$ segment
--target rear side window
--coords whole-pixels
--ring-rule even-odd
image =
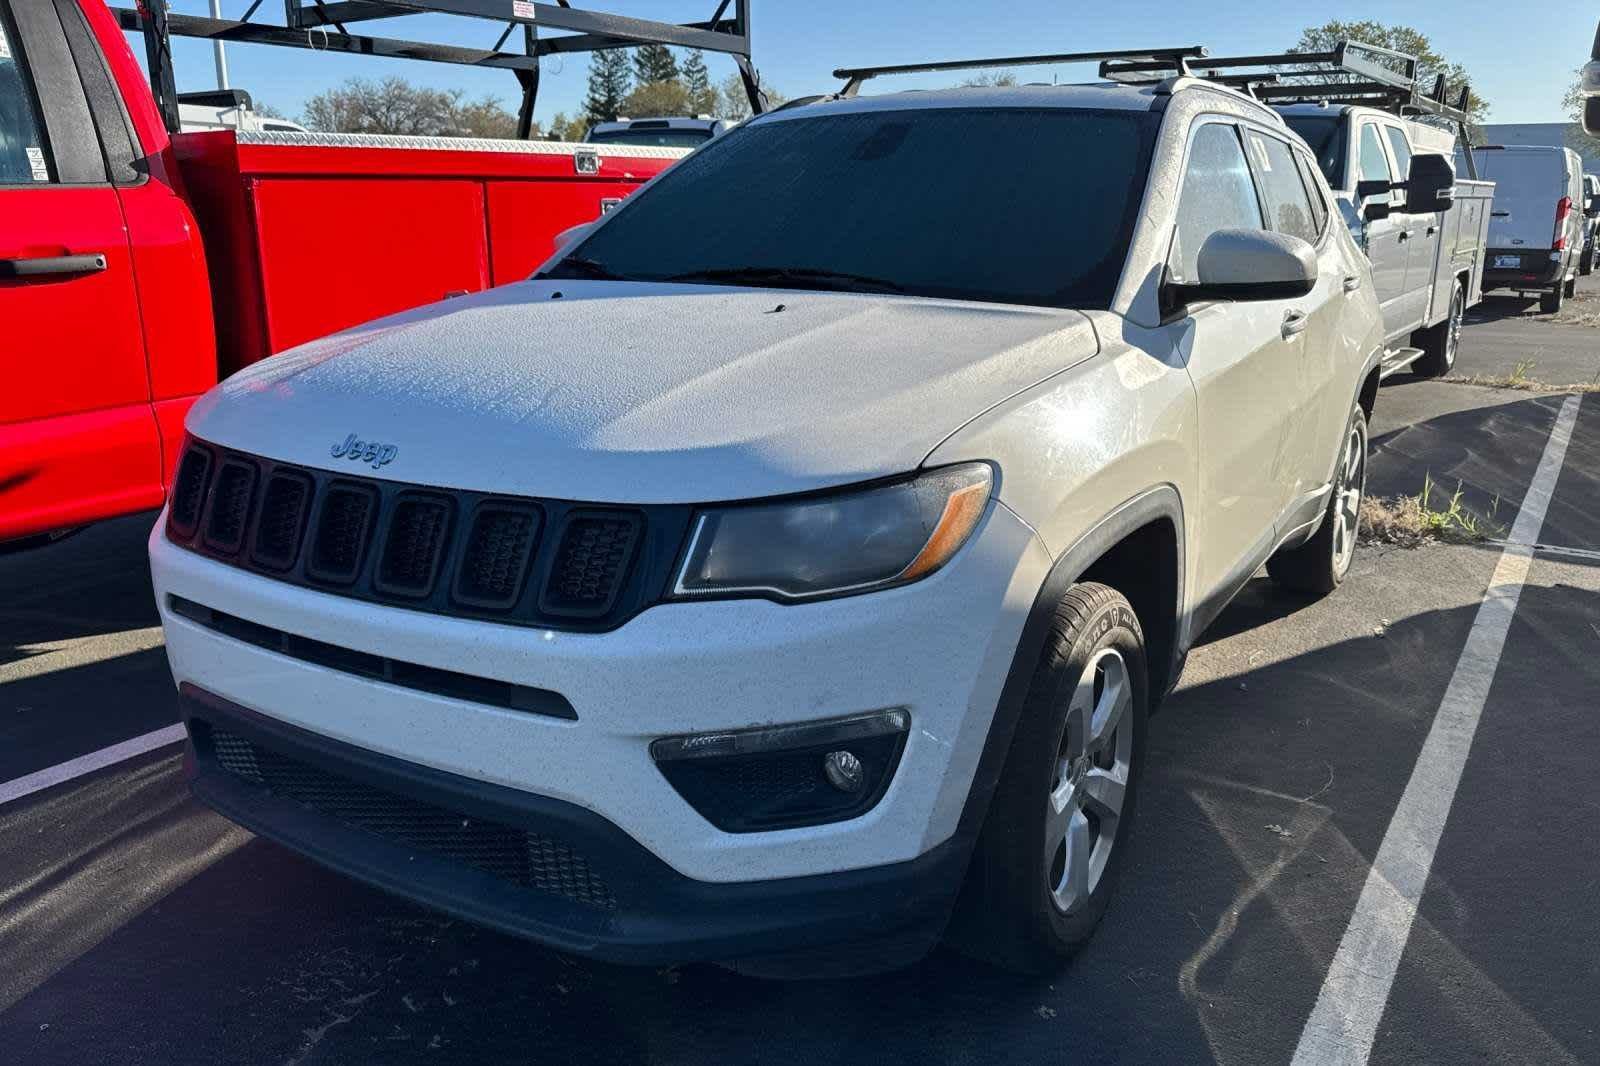
[[[1197,262],[1200,249],[1206,238],[1215,231],[1228,228],[1263,229],[1263,218],[1253,182],[1236,127],[1222,123],[1206,123],[1195,134],[1178,202],[1178,216],[1174,247],[1169,258],[1169,270],[1175,283],[1191,283],[1198,280]]]
[[[1250,131],[1246,135],[1250,145],[1252,158],[1268,216],[1269,228],[1276,232],[1297,237],[1312,243],[1316,242],[1319,230],[1314,218],[1308,196],[1288,144],[1275,138]]]
[[[1316,165],[1303,153],[1296,151],[1294,157],[1300,168],[1302,180],[1311,206],[1312,215],[1318,236],[1322,233],[1328,217],[1328,206],[1323,192],[1317,178]]]
[[[1361,127],[1359,146],[1360,180],[1375,180],[1390,181],[1394,180],[1379,135],[1376,125],[1369,123]]]
[[[7,5],[0,0],[0,186],[48,182],[52,180],[52,172],[44,140],[43,127],[30,78],[23,62],[17,34]]]

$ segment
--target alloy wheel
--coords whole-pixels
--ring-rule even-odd
[[[1339,477],[1335,486],[1336,504],[1333,517],[1335,524],[1333,539],[1333,563],[1336,573],[1342,577],[1350,566],[1359,529],[1360,508],[1365,486],[1366,441],[1364,427],[1358,423],[1351,426]]]
[[[1044,849],[1047,887],[1058,910],[1070,914],[1085,905],[1099,884],[1116,843],[1130,779],[1133,727],[1131,710],[1133,695],[1126,661],[1115,648],[1101,649],[1085,668],[1071,697],[1047,803]]]

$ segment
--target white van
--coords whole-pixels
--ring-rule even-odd
[[[1482,146],[1473,149],[1480,176],[1496,182],[1490,221],[1484,290],[1500,288],[1539,293],[1541,311],[1558,312],[1565,296],[1573,295],[1584,241],[1584,200],[1581,158],[1571,149],[1554,146]]]

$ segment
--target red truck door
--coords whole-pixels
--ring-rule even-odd
[[[116,190],[111,186],[87,102],[55,5],[31,0],[0,0],[0,323],[0,541],[66,527],[106,514],[158,506],[162,497],[161,449],[151,399],[141,321],[127,234]]]

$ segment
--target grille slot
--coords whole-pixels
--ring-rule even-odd
[[[312,481],[303,475],[279,471],[270,476],[264,490],[251,553],[251,560],[265,568],[282,571],[291,568],[297,556],[313,492]]]
[[[203,540],[209,548],[224,554],[234,555],[241,549],[248,526],[249,515],[257,477],[256,466],[228,458],[220,465],[212,492]]]
[[[458,568],[452,596],[460,603],[487,609],[508,609],[515,604],[520,595],[542,522],[541,514],[536,508],[493,502],[481,504],[474,515],[465,550]]]
[[[277,752],[231,732],[210,728],[211,747],[217,764],[224,770],[352,828],[375,834],[399,845],[463,864],[520,887],[551,893],[580,904],[604,910],[614,910],[617,902],[608,884],[592,870],[582,854],[560,839],[464,814],[358,782]]]
[[[186,452],[181,462],[175,479],[169,515],[169,528],[179,536],[190,537],[197,531],[205,499],[205,493],[212,467],[211,452],[197,446],[191,446]]]
[[[451,513],[450,501],[439,497],[407,493],[396,503],[388,528],[374,586],[381,592],[410,597],[424,597],[432,590],[449,532]]]
[[[541,596],[540,609],[552,614],[579,617],[596,617],[606,614],[614,604],[624,582],[641,526],[639,516],[623,512],[580,512],[570,515],[563,528],[549,577]]]
[[[368,486],[336,481],[328,490],[320,511],[306,572],[314,579],[331,584],[349,584],[354,582],[360,572],[377,509],[377,493]]]

